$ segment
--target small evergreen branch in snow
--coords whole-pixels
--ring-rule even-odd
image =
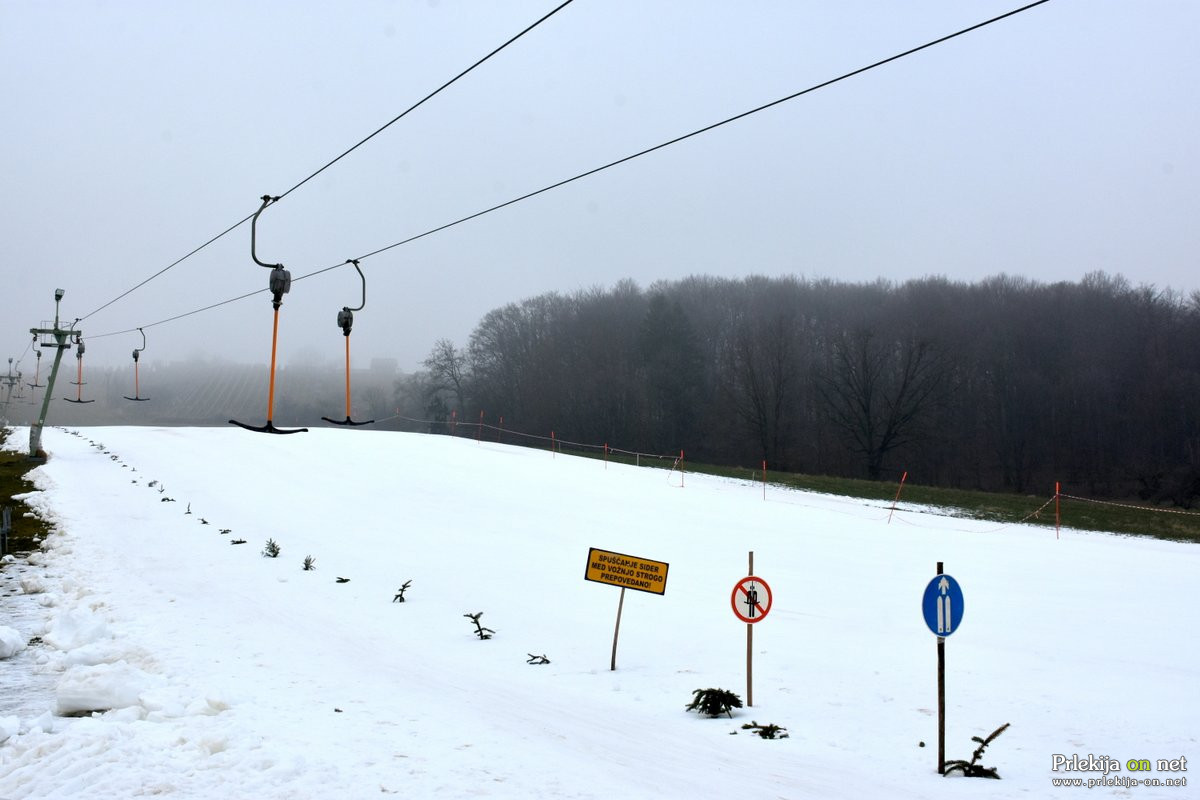
[[[312,555],[308,555],[304,557],[302,569],[305,571],[311,571],[315,570],[315,559]]]
[[[1010,723],[1005,723],[984,739],[974,736],[971,741],[979,742],[979,747],[974,751],[970,761],[956,760],[945,762],[944,776],[949,776],[953,770],[960,770],[965,777],[982,777],[996,779],[1001,779],[994,767],[985,767],[977,763],[981,757],[985,748],[997,737],[1009,727]]]
[[[350,582],[349,578],[337,576],[335,582],[341,584]]]
[[[280,554],[281,548],[272,538],[269,538],[264,547],[262,553],[263,557],[277,558]]]
[[[712,719],[726,713],[732,719],[731,708],[741,708],[743,704],[739,696],[729,690],[709,688],[693,690],[693,701],[686,706],[687,711],[697,711],[703,713]]]
[[[786,729],[774,724],[760,725],[755,721],[741,726],[743,730],[754,730],[762,739],[790,738],[789,737]]]
[[[404,594],[411,584],[411,579],[403,584],[397,591],[392,602],[406,602]]]
[[[481,625],[480,620],[483,612],[478,612],[474,614],[467,613],[463,615],[472,621],[476,627],[475,633],[482,640],[490,639],[495,632],[494,630],[485,627]]]
[[[527,664],[541,665],[550,663],[549,659],[544,655],[540,655],[528,654]]]
[[[231,545],[238,545],[247,543],[245,539],[236,538],[230,541]]]

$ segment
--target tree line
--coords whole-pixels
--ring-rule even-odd
[[[1200,497],[1200,292],[1190,297],[1094,272],[1078,282],[1043,283],[1004,274],[969,284],[936,277],[897,283],[882,280],[866,284],[792,277],[690,278],[641,288],[632,281],[570,294],[549,293],[493,309],[481,319],[464,347],[439,339],[418,373],[400,380],[396,400],[442,426],[447,419],[504,421],[508,429],[665,454],[685,450],[690,460],[809,473],[897,481],[903,471],[922,484],[1047,495],[1060,480],[1068,491],[1189,506]]]

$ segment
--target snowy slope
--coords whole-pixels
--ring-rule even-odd
[[[621,466],[464,439],[362,430],[320,429],[294,436],[259,436],[236,429],[95,428],[45,432],[50,461],[36,470],[33,503],[59,525],[40,566],[8,565],[42,584],[40,613],[12,626],[45,642],[0,663],[0,687],[18,686],[31,667],[45,678],[16,713],[0,721],[0,797],[358,798],[393,793],[413,797],[708,798],[1069,797],[1081,790],[1051,786],[1051,778],[1103,776],[1051,771],[1052,754],[1158,759],[1200,756],[1196,711],[1200,708],[1200,606],[1193,598],[1200,548],[1118,536],[977,523],[906,510],[887,523],[887,509],[847,499],[773,489],[727,480]],[[969,758],[975,736],[1011,722],[982,758],[1003,781],[944,779],[936,774],[936,640],[921,621],[920,596],[939,559],[964,588],[963,628],[947,641],[947,757]],[[745,629],[729,608],[732,587],[746,572],[749,551],[774,592],[774,606],[754,632],[754,707],[714,721],[683,711],[695,688],[723,687],[745,696]],[[665,595],[626,592],[615,672],[608,669],[619,590],[583,579],[589,546],[670,563]],[[1088,796],[1185,797],[1191,788],[1094,788]],[[791,737],[770,742],[739,728],[751,720],[785,726]],[[478,612],[495,637],[481,642],[464,614]],[[282,546],[279,559],[261,557],[268,537]],[[527,665],[528,655],[547,655],[549,665]],[[407,579],[406,603],[391,601]]]

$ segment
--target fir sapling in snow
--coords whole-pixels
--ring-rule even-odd
[[[741,726],[743,730],[752,730],[764,739],[789,738],[786,728],[774,724],[760,725],[755,721]]]
[[[698,711],[712,718],[725,714],[732,718],[731,708],[741,708],[743,704],[739,696],[729,690],[710,688],[693,690],[693,700],[686,707],[687,711]]]
[[[483,612],[478,612],[474,614],[469,613],[462,615],[472,621],[476,627],[475,633],[479,636],[480,640],[490,639],[495,632],[494,630],[485,627],[481,625],[480,620]]]
[[[970,761],[954,760],[945,762],[944,776],[948,776],[955,770],[961,771],[965,777],[982,777],[996,779],[1001,779],[995,767],[985,767],[977,763],[981,757],[985,748],[997,737],[1008,728],[1010,723],[1005,723],[983,739],[977,736],[972,736],[972,741],[978,742],[979,746],[975,750]]]

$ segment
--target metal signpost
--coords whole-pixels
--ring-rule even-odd
[[[953,577],[943,574],[943,562],[937,562],[937,575],[927,584],[922,601],[922,609],[925,623],[937,637],[938,674],[937,679],[938,703],[938,774],[944,774],[945,766],[945,639],[958,630],[963,615],[964,603],[961,589]]]

